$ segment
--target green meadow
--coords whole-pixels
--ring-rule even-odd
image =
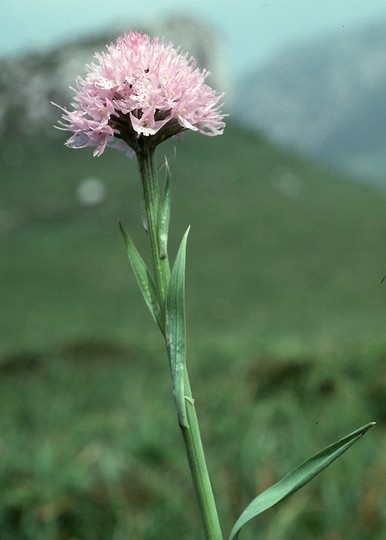
[[[174,255],[186,227],[190,225],[187,266],[188,363],[212,479],[226,538],[235,519],[251,499],[313,453],[367,422],[376,421],[378,425],[333,465],[302,490],[245,527],[240,536],[242,540],[377,540],[386,537],[386,334],[386,283],[380,284],[386,270],[386,194],[273,146],[258,136],[230,124],[222,136],[211,139],[193,134],[158,147],[159,163],[176,152],[172,186],[172,219],[169,252]],[[147,254],[147,238],[142,226],[141,191],[135,162],[112,149],[95,159],[90,148],[76,151],[63,147],[64,138],[25,137],[11,136],[1,144],[0,258],[0,540],[193,540],[201,537],[200,522],[173,407],[167,362],[160,337],[137,288],[117,225],[120,218],[141,252]],[[106,191],[98,204],[84,204],[78,191],[88,178],[97,178]]]

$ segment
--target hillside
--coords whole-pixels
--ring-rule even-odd
[[[242,539],[313,540],[327,539],[378,540],[385,537],[384,488],[386,465],[384,452],[385,400],[385,286],[380,280],[385,273],[386,195],[356,183],[268,143],[266,139],[231,124],[222,136],[211,139],[193,133],[159,147],[158,159],[177,153],[172,185],[173,212],[170,254],[174,255],[183,233],[190,223],[187,264],[188,352],[192,386],[224,534],[251,499],[309,456],[362,424],[375,420],[378,427],[343,458],[293,498],[248,524]],[[29,58],[16,79],[9,77],[7,110],[0,127],[1,194],[0,203],[0,414],[1,540],[138,539],[157,540],[196,539],[201,527],[173,405],[169,372],[161,340],[138,292],[118,229],[120,217],[142,253],[148,250],[142,225],[141,191],[135,162],[108,148],[101,158],[93,158],[91,149],[74,151],[64,147],[65,135],[52,127],[59,112],[48,104],[50,93],[56,89],[59,103],[67,68],[75,69],[84,52],[76,44],[66,57]]]
[[[245,124],[263,131],[273,140],[329,163],[335,163],[356,173],[384,179],[385,173],[384,149],[386,144],[386,101],[384,89],[386,82],[386,20],[380,20],[371,25],[348,32],[344,27],[321,38],[317,38],[293,45],[273,58],[264,68],[256,70],[246,80],[240,81],[238,93],[241,97],[238,113]]]
[[[325,347],[384,340],[385,292],[379,282],[386,270],[386,198],[368,187],[355,184],[272,146],[257,136],[229,125],[222,137],[210,139],[189,134],[177,146],[177,160],[173,180],[173,216],[172,254],[187,224],[192,226],[188,251],[187,298],[189,310],[189,337],[196,347],[209,342],[217,347],[246,350]],[[2,306],[0,341],[2,351],[40,349],[85,340],[103,340],[135,343],[144,336],[148,347],[158,337],[135,286],[117,227],[117,219],[121,218],[142,251],[148,247],[140,223],[140,190],[135,164],[112,150],[96,160],[88,150],[76,151],[63,148],[63,139],[35,141],[20,139],[3,141],[4,154],[0,222],[0,275]],[[105,193],[100,204],[86,204],[79,194],[79,185],[89,177],[99,179]],[[171,154],[174,142],[159,150]]]

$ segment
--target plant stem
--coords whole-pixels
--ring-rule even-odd
[[[160,306],[162,310],[165,302],[170,274],[168,258],[160,256],[160,245],[158,233],[159,216],[160,208],[160,193],[154,153],[155,148],[147,147],[141,153],[137,152],[137,158],[142,184],[147,222],[147,230],[149,238],[157,288],[159,297]]]
[[[185,384],[185,391],[187,395],[185,396],[188,427],[184,426],[180,426],[181,428],[190,469],[203,521],[206,537],[209,540],[222,540],[222,534],[219,521],[214,497],[208,471],[200,433],[198,421],[191,391],[188,373],[186,369]]]
[[[185,397],[187,425],[180,425],[183,437],[186,453],[205,532],[206,540],[223,540],[215,502],[207,467],[196,413],[187,370],[185,365]],[[154,153],[154,148],[146,145],[141,152],[137,152],[137,156],[143,189],[147,222],[147,228],[149,236],[153,265],[161,310],[165,313],[166,298],[170,275],[168,256],[160,257],[160,243],[158,233],[160,205],[160,192]]]

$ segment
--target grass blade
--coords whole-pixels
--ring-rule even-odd
[[[156,287],[152,277],[145,263],[128,234],[124,229],[120,221],[119,226],[126,246],[129,259],[138,284],[144,299],[152,315],[162,332],[164,332],[164,328]]]
[[[180,426],[187,426],[184,391],[184,382],[186,355],[186,333],[185,310],[185,272],[186,246],[188,234],[190,228],[188,228],[181,242],[171,274],[169,284],[166,301],[165,322],[165,330],[166,342],[168,353],[173,384],[173,390],[176,406],[178,419]]]
[[[345,437],[334,443],[304,462],[292,471],[281,480],[259,495],[248,505],[235,524],[230,534],[229,540],[237,540],[241,529],[245,524],[255,517],[283,500],[287,498],[298,490],[345,452],[376,423],[372,422],[356,430]]]

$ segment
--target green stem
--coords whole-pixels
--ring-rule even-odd
[[[188,423],[188,427],[180,425],[182,432],[187,456],[196,494],[202,517],[206,538],[209,540],[222,540],[222,534],[211,484],[208,471],[197,417],[194,402],[191,391],[188,373],[186,369],[185,384],[185,391],[186,411]]]
[[[183,437],[186,453],[200,511],[207,540],[223,540],[215,502],[207,467],[197,417],[192,396],[188,374],[186,369],[185,374],[185,396],[187,425],[180,425]],[[154,270],[161,310],[165,312],[166,295],[170,276],[170,270],[168,257],[160,257],[160,245],[158,233],[160,205],[160,192],[155,161],[154,148],[149,146],[144,148],[142,152],[137,152],[137,156],[144,194],[148,230]]]
[[[158,229],[160,206],[160,193],[156,166],[154,152],[154,148],[150,147],[143,150],[143,152],[137,153],[137,157],[142,184],[147,222],[147,227],[150,243],[156,283],[159,296],[159,300],[162,311],[165,303],[170,272],[168,258],[160,256],[160,243],[158,233]]]

